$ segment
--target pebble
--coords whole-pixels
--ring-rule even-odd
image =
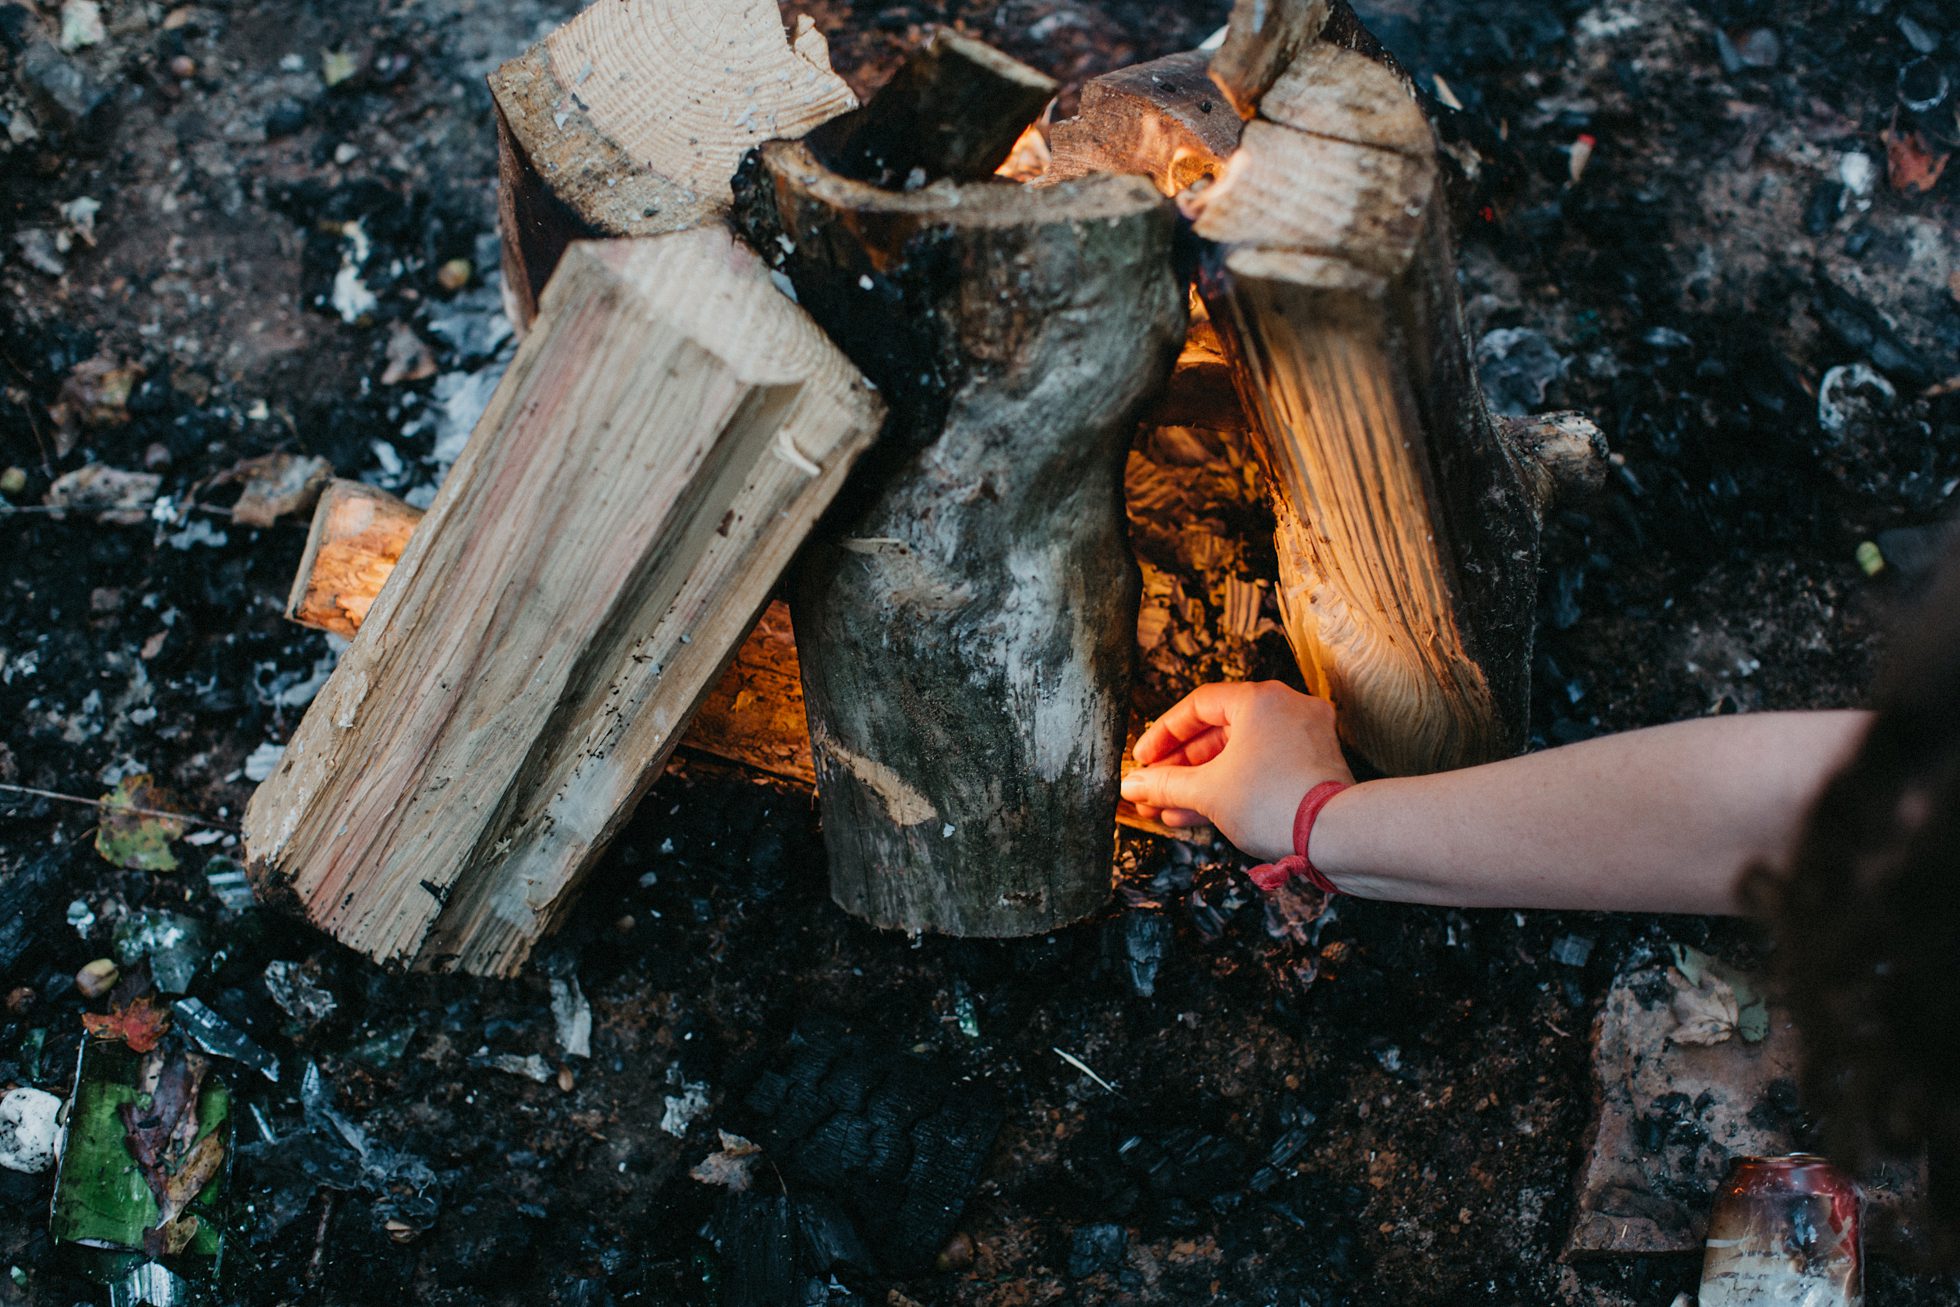
[[[63,1101],[55,1095],[35,1088],[23,1087],[8,1092],[0,1101],[0,1167],[27,1174],[39,1174],[52,1168],[59,1156],[61,1133],[58,1116]]]
[[[292,99],[282,99],[273,105],[265,120],[264,129],[268,139],[275,139],[295,135],[305,128],[307,120],[307,112],[304,106]]]
[[[10,498],[17,498],[26,490],[28,478],[26,471],[18,466],[8,466],[0,475],[0,494]]]
[[[179,54],[169,59],[168,68],[173,77],[183,80],[187,80],[194,77],[198,71],[196,62],[190,56]]]
[[[468,286],[473,276],[473,266],[470,260],[465,258],[456,258],[447,261],[440,266],[437,273],[437,282],[442,289],[449,292],[457,292]]]
[[[93,1000],[107,994],[119,980],[119,970],[115,962],[108,958],[98,958],[82,967],[76,974],[75,981],[77,988],[85,998]]]

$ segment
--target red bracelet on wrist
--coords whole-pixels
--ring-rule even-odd
[[[1294,855],[1249,869],[1248,875],[1261,890],[1274,892],[1296,876],[1326,894],[1333,895],[1340,891],[1309,859],[1308,850],[1313,825],[1321,810],[1337,794],[1350,786],[1347,782],[1325,781],[1311,788],[1302,799],[1296,812],[1293,830]]]

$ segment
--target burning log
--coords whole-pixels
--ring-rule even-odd
[[[855,106],[855,96],[830,68],[826,41],[807,17],[800,19],[794,40],[786,39],[777,7],[768,0],[665,0],[661,3],[604,1],[584,10],[521,57],[501,65],[489,79],[497,116],[500,161],[499,212],[507,309],[521,331],[536,316],[538,295],[570,241],[587,238],[655,235],[714,222],[729,205],[728,180],[748,148],[770,138],[793,138]]]
[[[1196,51],[1177,54],[1096,77],[1084,86],[1076,116],[1055,124],[1050,139],[1052,158],[1041,184],[1051,184],[1097,173],[1130,173],[1149,177],[1162,193],[1173,196],[1199,181],[1215,178],[1238,143],[1243,124],[1208,76],[1208,56]]]
[[[849,911],[887,928],[992,936],[1038,933],[1094,913],[1108,898],[1110,838],[1129,701],[1139,580],[1126,541],[1120,476],[1133,425],[1169,369],[1184,319],[1169,259],[1171,213],[1153,189],[1137,179],[1106,177],[1044,188],[939,180],[901,193],[840,174],[803,142],[768,143],[736,179],[737,214],[760,249],[776,251],[801,300],[893,404],[887,434],[805,556],[791,589],[835,900]]]
[[[1269,87],[1220,180],[1185,200],[1197,234],[1209,242],[1199,278],[1276,495],[1282,608],[1289,637],[1310,688],[1336,701],[1349,742],[1385,771],[1403,774],[1464,765],[1515,752],[1524,739],[1540,514],[1555,484],[1596,474],[1598,433],[1578,415],[1510,427],[1494,420],[1479,395],[1461,320],[1450,233],[1430,126],[1399,76],[1376,61],[1329,41],[1306,47]],[[1506,437],[1530,433],[1527,449]]]
[[[717,226],[645,240],[572,245],[546,291],[538,320],[392,577],[245,815],[248,864],[258,883],[352,947],[379,960],[508,975],[556,920],[572,889],[651,782],[795,550],[877,428],[881,406],[816,326],[773,288],[761,264]]]

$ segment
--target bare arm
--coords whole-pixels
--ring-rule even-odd
[[[1341,793],[1325,806],[1312,832],[1311,858],[1341,889],[1363,897],[1449,905],[1727,913],[1739,911],[1738,879],[1751,864],[1783,860],[1809,804],[1830,774],[1848,757],[1869,720],[1864,712],[1783,712],[1700,719],[1611,736],[1456,772],[1364,782]],[[1290,852],[1291,821],[1300,795],[1323,779],[1350,779],[1333,738],[1333,712],[1324,702],[1269,684],[1205,687],[1172,710],[1137,743],[1137,758],[1147,766],[1125,778],[1124,793],[1175,824],[1210,818],[1246,852],[1269,859]]]

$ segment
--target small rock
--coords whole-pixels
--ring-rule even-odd
[[[447,261],[440,266],[437,273],[437,284],[446,292],[455,293],[467,287],[472,279],[474,271],[471,261],[465,258],[455,258]]]
[[[64,0],[60,10],[61,24],[59,42],[61,49],[68,52],[101,43],[107,37],[98,0]]]
[[[108,100],[110,92],[51,43],[41,40],[33,42],[20,58],[17,68],[19,84],[34,96],[37,108],[45,113],[44,123],[69,131],[80,125]]]
[[[965,1270],[974,1263],[977,1251],[972,1237],[963,1230],[953,1234],[935,1257],[935,1267],[941,1274]]]
[[[27,489],[28,479],[26,471],[18,466],[8,466],[0,475],[0,495],[12,499],[17,498]]]
[[[106,994],[113,988],[121,974],[115,962],[108,958],[99,958],[87,964],[76,973],[75,980],[76,986],[84,998],[94,1000]]]
[[[53,233],[43,228],[27,228],[14,233],[14,242],[24,263],[49,277],[60,277],[66,272],[66,264],[60,253]]]
[[[1566,966],[1581,967],[1586,965],[1594,946],[1592,938],[1573,934],[1560,936],[1553,944],[1550,953],[1553,960]]]
[[[1118,1271],[1122,1266],[1128,1243],[1128,1232],[1124,1227],[1113,1223],[1099,1223],[1078,1228],[1072,1233],[1068,1258],[1068,1272],[1072,1278],[1082,1279],[1100,1273]]]
[[[267,139],[276,139],[295,135],[305,128],[307,120],[307,109],[293,99],[282,99],[274,104],[266,116],[264,128]]]
[[[23,1087],[9,1091],[0,1101],[0,1167],[27,1174],[39,1174],[52,1168],[59,1155],[62,1131],[57,1119],[63,1101],[55,1095],[35,1088]]]
[[[168,62],[168,69],[171,75],[181,80],[187,80],[193,78],[197,72],[197,65],[194,59],[186,55],[180,54],[171,58]]]

